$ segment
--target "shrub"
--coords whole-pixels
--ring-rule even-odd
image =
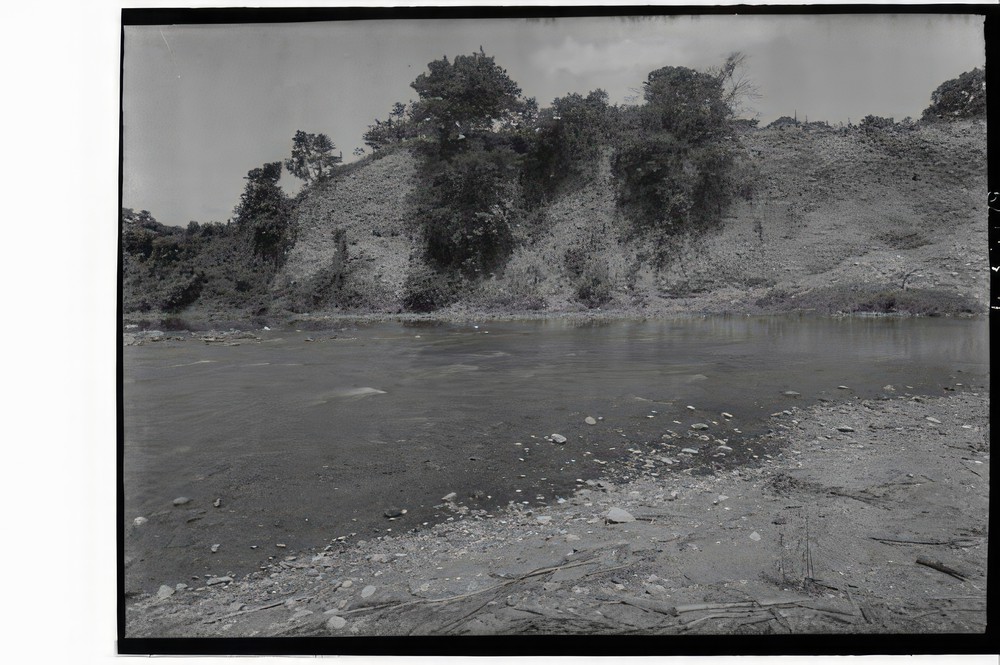
[[[612,292],[607,263],[595,259],[588,262],[581,273],[575,281],[575,293],[577,299],[591,309],[602,306],[611,300]]]
[[[403,306],[407,311],[416,312],[430,312],[446,306],[455,301],[457,294],[457,286],[454,280],[445,275],[428,268],[414,270],[408,275],[404,290]]]

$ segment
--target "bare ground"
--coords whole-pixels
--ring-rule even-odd
[[[989,476],[988,398],[985,393],[955,392],[941,398],[899,396],[891,400],[834,402],[775,414],[771,435],[759,441],[759,465],[708,478],[679,473],[644,478],[622,486],[596,482],[565,503],[536,512],[514,510],[491,516],[473,514],[459,503],[448,502],[455,515],[451,521],[419,532],[347,544],[334,533],[324,551],[290,553],[244,579],[192,579],[186,589],[161,588],[161,595],[136,598],[126,606],[126,637],[217,637],[400,635],[915,633],[980,633],[985,630]],[[624,510],[635,520],[615,523],[607,517],[612,509]]]

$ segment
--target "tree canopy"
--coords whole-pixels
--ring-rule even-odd
[[[481,49],[476,54],[456,56],[453,63],[445,56],[428,64],[428,71],[419,75],[410,85],[420,96],[412,111],[413,121],[432,125],[441,141],[460,140],[475,132],[491,130],[495,123],[517,124],[517,116],[530,107],[530,103],[521,97],[521,89],[495,61],[492,56],[487,56]]]
[[[341,156],[332,152],[337,148],[326,134],[310,134],[298,129],[294,137],[291,157],[285,160],[285,166],[292,175],[302,180],[310,182],[321,180],[331,175],[336,167],[342,160]]]
[[[985,71],[979,67],[943,83],[931,94],[931,105],[922,112],[922,120],[953,119],[976,117],[985,117],[986,111],[986,88]]]

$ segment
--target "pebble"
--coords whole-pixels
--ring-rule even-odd
[[[148,522],[148,519],[144,517],[140,516],[136,517],[133,521],[133,525],[137,527],[141,526],[147,522]]]
[[[849,433],[855,431],[853,427],[847,426],[837,426],[837,431]]]
[[[697,454],[699,452],[697,449],[689,448],[684,448],[680,451],[683,453],[693,454]]]
[[[552,517],[550,516],[539,516],[535,519],[541,524],[548,524],[552,521]]]
[[[386,518],[394,518],[399,517],[407,513],[407,509],[393,508],[389,508],[383,513]]]
[[[590,416],[589,416],[585,418],[585,423],[589,425],[596,425],[598,421],[594,418]]]
[[[440,499],[443,501],[452,501],[457,498],[457,493],[455,492],[450,492]]]
[[[559,444],[563,444],[567,441],[566,437],[556,433],[554,433],[549,436],[549,439],[553,442]]]
[[[292,614],[291,620],[297,620],[313,614],[312,610],[305,609],[301,609]]]
[[[722,412],[722,414],[721,415],[726,418],[729,419],[733,418],[733,415],[730,413],[726,412]]]
[[[784,391],[783,395],[791,397],[797,397],[801,395],[801,393],[794,391],[790,390],[786,390],[788,391]]]
[[[160,599],[164,599],[171,596],[175,593],[175,589],[169,586],[165,585],[161,585],[158,590],[156,596]]]
[[[734,449],[726,445],[720,445],[718,446],[717,447],[717,451],[726,452],[732,452],[733,450]]]
[[[213,506],[217,508],[221,507],[222,503],[222,498],[218,498],[213,502]]]
[[[217,553],[221,545],[219,544],[213,544],[210,549],[212,554],[213,553]]]
[[[341,585],[342,588],[349,588],[353,586],[353,584],[352,580],[345,580]]]
[[[761,538],[760,534],[755,531],[750,534],[750,539],[756,542],[761,540]]]
[[[605,516],[606,521],[612,523],[626,523],[635,521],[635,518],[628,512],[623,509],[616,507],[612,507]]]
[[[376,591],[376,587],[372,585],[367,585],[369,586],[364,587],[361,593],[361,598],[368,598],[372,596]]]
[[[935,424],[941,424],[941,421],[933,417],[928,416],[926,419],[929,422]]]
[[[343,617],[334,615],[327,622],[327,626],[329,630],[338,630],[344,628],[348,622]]]
[[[691,425],[691,429],[696,430],[706,430],[710,427],[706,424],[702,423],[695,423]]]
[[[214,577],[210,578],[205,582],[206,586],[211,586],[219,584],[227,584],[232,582],[233,578],[229,576],[223,576],[221,577]]]
[[[191,502],[191,499],[187,497],[182,496],[175,498],[172,502],[174,506],[178,506],[185,505]]]

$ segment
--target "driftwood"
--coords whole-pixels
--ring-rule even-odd
[[[963,581],[967,580],[967,576],[960,572],[940,562],[931,560],[924,558],[918,558],[916,561],[917,564],[925,566],[934,569]]]

